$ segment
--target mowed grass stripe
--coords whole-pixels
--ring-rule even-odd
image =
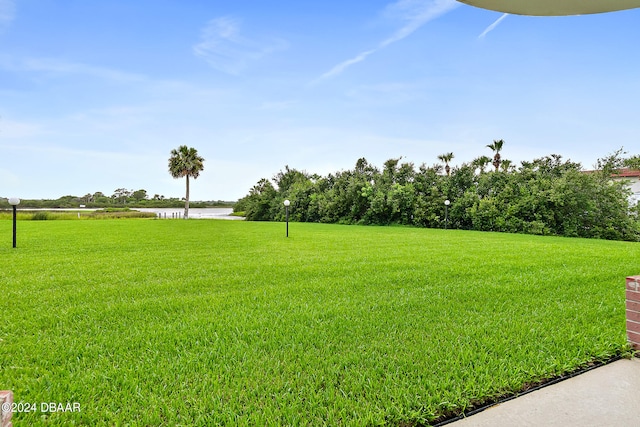
[[[0,281],[4,293],[0,306],[0,388],[14,390],[16,402],[80,402],[81,413],[15,414],[15,422],[46,425],[359,425],[407,422],[427,423],[446,413],[459,410],[626,350],[624,322],[624,277],[638,273],[640,246],[636,243],[395,227],[367,227],[290,223],[290,238],[284,237],[284,224],[227,221],[107,220],[103,221],[27,221],[18,223],[18,248],[10,249],[11,221],[0,221],[0,234],[9,239],[0,250]]]

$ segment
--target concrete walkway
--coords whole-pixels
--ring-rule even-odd
[[[640,427],[640,359],[636,358],[631,360],[623,359],[560,382],[492,407],[484,411],[448,425],[454,427],[488,427],[539,426],[554,427],[593,426]]]

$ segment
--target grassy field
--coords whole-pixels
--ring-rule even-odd
[[[423,425],[491,399],[625,351],[624,277],[640,273],[640,244],[636,243],[395,227],[368,227],[290,223],[290,238],[284,236],[284,224],[205,220],[117,220],[97,221],[19,221],[17,249],[11,249],[11,221],[0,221],[0,287],[0,389],[12,389],[16,402],[36,403],[37,411],[14,414],[14,425],[121,425],[144,426],[209,425]],[[80,404],[80,412],[42,412],[42,402]]]

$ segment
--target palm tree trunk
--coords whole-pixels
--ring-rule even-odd
[[[188,219],[189,215],[189,196],[190,198],[189,191],[189,176],[187,173],[186,178],[186,193],[185,204],[184,219]]]

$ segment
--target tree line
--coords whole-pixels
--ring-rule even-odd
[[[493,158],[482,156],[452,168],[453,152],[438,156],[441,164],[415,166],[412,162],[401,162],[401,158],[388,159],[380,170],[363,158],[358,159],[353,169],[331,173],[326,176],[311,174],[287,166],[270,180],[264,178],[258,181],[234,207],[235,212],[243,212],[248,220],[263,221],[282,221],[285,215],[284,200],[291,200],[290,217],[291,221],[373,225],[409,225],[422,227],[458,229],[640,241],[639,206],[631,207],[629,203],[630,190],[624,181],[610,179],[623,167],[640,168],[639,156],[625,158],[622,149],[597,161],[597,170],[588,172],[579,164],[555,154],[524,162],[518,167],[500,155],[504,141],[498,140],[487,146],[494,152]]]
[[[185,204],[185,198],[167,197],[157,194],[151,197],[147,195],[141,196],[145,190],[136,190],[116,189],[112,195],[107,195],[102,192],[88,193],[82,196],[71,195],[67,195],[54,199],[22,199],[18,208],[50,209],[71,208],[76,209],[82,206],[86,208],[98,209],[105,208],[184,208]],[[209,201],[191,201],[189,206],[198,208],[213,207],[233,207],[234,201],[211,200]],[[7,209],[11,207],[3,196],[0,200],[0,209]]]

